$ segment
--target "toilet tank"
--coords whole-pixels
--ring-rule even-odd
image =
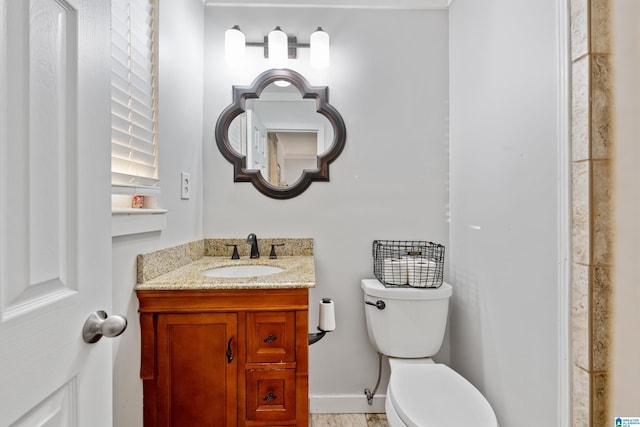
[[[378,352],[391,357],[408,358],[422,358],[434,356],[440,349],[446,328],[449,304],[449,300],[452,294],[452,286],[445,282],[438,288],[420,288],[386,287],[376,279],[363,279],[361,285],[364,292],[365,314],[369,339]],[[379,301],[385,304],[383,309],[377,308],[382,305]]]

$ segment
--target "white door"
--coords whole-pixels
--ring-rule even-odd
[[[0,0],[0,426],[112,426],[111,344],[109,339],[86,345],[81,333],[86,318],[95,310],[111,310],[110,166],[109,45],[109,0]]]

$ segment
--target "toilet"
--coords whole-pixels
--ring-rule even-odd
[[[364,292],[365,314],[369,339],[378,352],[388,357],[391,370],[385,404],[385,410],[390,427],[498,427],[495,413],[483,395],[469,382],[459,374],[444,364],[435,363],[431,358],[441,347],[447,323],[449,300],[452,294],[452,286],[446,283],[437,288],[386,287],[376,279],[365,279],[360,283]]]

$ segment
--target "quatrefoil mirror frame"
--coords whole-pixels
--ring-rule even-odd
[[[329,88],[325,86],[311,86],[307,80],[300,74],[290,69],[270,69],[260,74],[250,86],[232,86],[233,102],[223,110],[217,121],[215,131],[215,137],[218,148],[221,153],[233,166],[233,175],[234,182],[251,182],[262,194],[275,199],[287,199],[295,197],[303,193],[314,181],[329,182],[329,166],[340,154],[344,148],[346,140],[346,127],[344,121],[339,113],[333,106],[329,104],[328,95]],[[299,179],[289,186],[276,186],[267,181],[259,169],[247,169],[247,157],[234,149],[229,140],[229,129],[233,120],[240,115],[245,112],[246,101],[250,99],[258,99],[265,88],[276,81],[285,81],[296,87],[304,99],[315,99],[318,113],[324,116],[329,122],[333,128],[334,138],[329,148],[317,156],[317,169],[304,169]]]

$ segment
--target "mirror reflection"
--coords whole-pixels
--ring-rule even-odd
[[[232,120],[228,133],[229,143],[236,152],[246,157],[246,169],[259,171],[272,186],[285,187],[296,182],[302,175],[304,170],[317,170],[317,157],[328,150],[334,139],[333,127],[326,117],[318,113],[316,99],[303,99],[297,87],[280,80],[267,85],[258,98],[246,100],[245,111]]]

